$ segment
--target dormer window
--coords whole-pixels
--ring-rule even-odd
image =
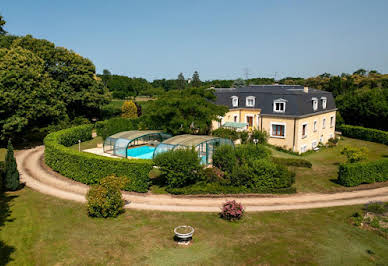
[[[286,104],[287,100],[283,99],[276,99],[278,100],[274,100],[273,109],[274,112],[280,113],[284,113],[286,108]]]
[[[325,109],[326,109],[327,103],[327,98],[325,97],[321,97],[322,104],[322,108]]]
[[[255,97],[253,96],[250,96],[246,97],[246,106],[249,107],[254,107],[255,105]]]
[[[232,106],[234,107],[238,107],[238,98],[239,97],[235,96],[230,97],[232,98]]]
[[[312,98],[313,111],[314,110],[315,112],[318,108],[318,99],[316,98]]]

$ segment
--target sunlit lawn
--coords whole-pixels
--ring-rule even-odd
[[[388,260],[388,241],[374,232],[364,231],[348,223],[348,217],[361,208],[356,206],[281,212],[248,213],[241,222],[228,222],[220,219],[216,213],[176,213],[128,210],[118,218],[108,219],[95,219],[87,217],[85,205],[53,198],[26,188],[15,193],[8,193],[6,198],[2,198],[0,208],[2,214],[0,224],[0,238],[3,242],[0,248],[0,264],[6,262],[10,252],[10,265],[131,265],[135,264],[160,265],[214,265],[259,264],[284,265],[288,264],[303,265],[366,265],[385,264]],[[178,246],[173,240],[173,227],[184,224],[192,225],[196,231],[191,245],[186,247]],[[8,200],[10,207],[10,217],[4,217]]]
[[[4,161],[5,160],[6,150],[7,149],[1,148],[0,149],[0,161]]]

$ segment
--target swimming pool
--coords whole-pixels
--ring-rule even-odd
[[[141,159],[152,159],[155,148],[150,146],[139,146],[141,147],[136,147],[128,149],[127,152],[127,156],[129,157],[133,157]]]

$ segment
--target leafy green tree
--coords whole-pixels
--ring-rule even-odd
[[[4,17],[0,15],[0,35],[5,35],[7,33],[4,29],[4,24],[5,26],[6,22],[3,18]]]
[[[363,147],[359,148],[357,147],[347,146],[342,149],[341,154],[345,155],[347,158],[347,162],[349,163],[353,163],[362,161],[367,159],[367,149]]]
[[[361,68],[361,69],[356,70],[353,74],[356,75],[364,76],[368,73],[367,72],[366,70]]]
[[[156,100],[148,102],[143,107],[143,126],[148,128],[157,129],[161,129],[169,132],[175,134],[189,133],[194,134],[207,134],[210,130],[212,121],[217,119],[218,116],[222,116],[227,112],[228,108],[214,104],[215,96],[213,91],[201,88],[187,88],[189,89],[168,91],[162,95]]]
[[[186,84],[185,78],[184,77],[182,73],[181,72],[178,76],[177,83],[177,89],[182,90],[185,88]]]
[[[5,160],[5,173],[4,186],[6,190],[14,191],[17,190],[20,184],[19,175],[19,173],[17,169],[17,165],[16,160],[14,156],[14,152],[12,144],[10,138],[8,141],[7,152]]]
[[[108,69],[104,69],[103,71],[103,75],[106,76],[110,76],[111,74],[111,73]]]
[[[122,117],[127,118],[136,118],[137,116],[137,108],[134,102],[132,101],[125,101],[122,106]]]
[[[195,71],[192,77],[192,81],[191,83],[193,87],[199,87],[201,86],[201,82],[198,71]]]
[[[243,79],[240,78],[236,79],[233,83],[233,87],[238,88],[244,87],[245,85],[245,81]]]

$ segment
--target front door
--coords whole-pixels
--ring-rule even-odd
[[[253,126],[253,117],[251,116],[247,116],[247,119],[248,127],[252,128]]]

